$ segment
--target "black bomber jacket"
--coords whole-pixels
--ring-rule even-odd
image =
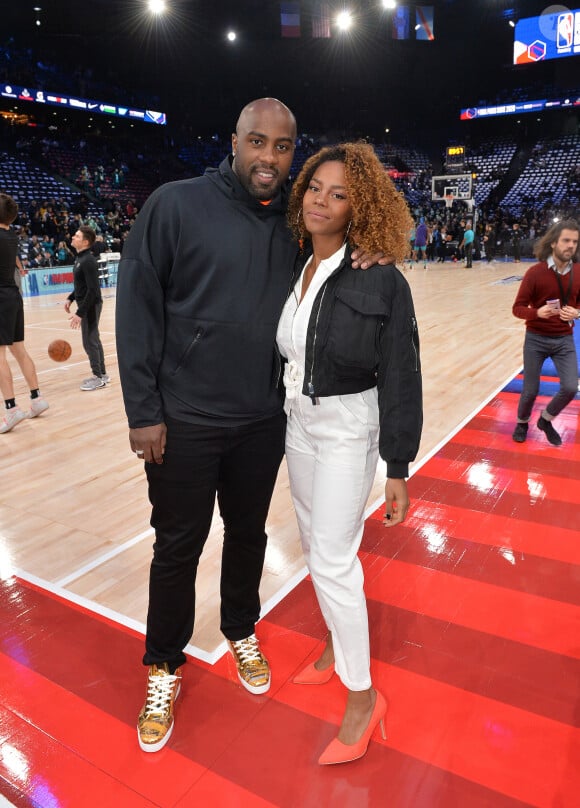
[[[351,269],[351,251],[347,249],[344,259],[319,290],[314,302],[307,331],[305,373],[302,393],[310,397],[314,405],[319,397],[355,393],[378,386],[380,429],[379,451],[387,466],[387,476],[393,478],[407,477],[409,464],[417,455],[422,427],[422,386],[417,323],[410,288],[402,273],[393,265],[373,267],[367,270]],[[309,255],[305,253],[298,258],[295,270],[293,287]]]

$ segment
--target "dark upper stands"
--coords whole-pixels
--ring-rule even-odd
[[[570,134],[557,139],[543,138],[536,143],[529,158],[520,175],[501,201],[502,206],[518,213],[527,205],[532,204],[537,208],[542,208],[550,203],[567,208],[580,205],[580,134]]]

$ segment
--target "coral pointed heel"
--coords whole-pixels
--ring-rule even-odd
[[[319,670],[315,667],[314,663],[310,663],[292,679],[294,684],[313,685],[317,685],[324,684],[330,681],[334,673],[335,668],[333,663],[323,670]]]
[[[384,725],[384,720],[387,710],[387,703],[381,693],[377,691],[375,705],[367,727],[365,731],[357,743],[351,745],[344,744],[336,738],[329,744],[320,757],[318,761],[319,765],[331,765],[349,762],[359,759],[365,755],[371,738],[374,731],[379,724],[382,736],[385,741],[386,737]]]

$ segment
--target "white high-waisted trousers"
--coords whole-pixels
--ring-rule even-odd
[[[286,455],[292,493],[305,557],[322,613],[333,640],[336,673],[348,689],[358,691],[371,687],[368,621],[362,567],[357,554],[362,539],[365,507],[375,475],[378,457],[378,413],[377,392],[375,388],[361,393],[321,398],[317,405],[300,393],[286,404],[288,419],[286,442]]]

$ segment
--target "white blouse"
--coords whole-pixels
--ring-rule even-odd
[[[309,259],[295,285],[283,309],[277,332],[277,342],[280,352],[288,361],[285,369],[284,380],[286,391],[286,398],[290,400],[300,396],[303,384],[304,376],[307,329],[315,299],[322,286],[329,276],[337,269],[344,257],[346,245],[343,245],[331,256],[320,263],[311,281],[304,298],[300,301],[304,272],[313,259]]]

